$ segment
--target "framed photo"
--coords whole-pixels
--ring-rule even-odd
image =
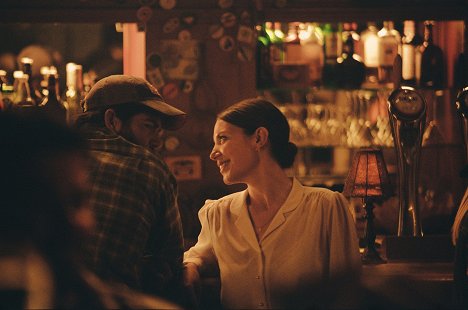
[[[185,180],[198,180],[202,178],[201,157],[196,155],[192,156],[174,156],[166,157],[165,160],[168,166],[176,178],[176,179],[180,181]]]

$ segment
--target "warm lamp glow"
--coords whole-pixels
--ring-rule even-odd
[[[347,197],[362,197],[364,202],[363,206],[366,211],[366,231],[365,233],[366,247],[362,256],[362,261],[365,263],[376,264],[384,262],[380,257],[375,247],[375,235],[373,223],[373,199],[379,197],[387,196],[390,192],[390,185],[387,171],[383,156],[382,151],[378,149],[360,149],[354,156],[351,168],[346,179],[343,194]]]
[[[380,149],[360,149],[354,156],[352,166],[346,180],[343,194],[348,197],[377,197],[388,196],[390,187],[388,175],[382,152]]]

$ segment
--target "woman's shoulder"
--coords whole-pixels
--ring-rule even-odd
[[[217,199],[206,199],[204,206],[200,210],[200,212],[207,212],[208,216],[212,216],[216,214],[226,213],[230,213],[233,209],[237,209],[242,204],[244,195],[244,191],[236,192],[222,197]]]

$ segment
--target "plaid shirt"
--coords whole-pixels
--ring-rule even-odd
[[[91,151],[95,159],[91,164],[91,193],[90,202],[96,217],[96,230],[90,241],[86,246],[85,257],[95,272],[105,279],[122,282],[133,288],[150,291],[149,287],[142,287],[142,282],[150,282],[151,289],[163,287],[175,277],[180,278],[182,267],[183,244],[182,227],[177,202],[177,185],[174,177],[162,159],[144,148],[129,142],[123,138],[106,131],[87,132]]]

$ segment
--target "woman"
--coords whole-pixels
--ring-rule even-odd
[[[283,114],[270,102],[257,98],[239,102],[220,113],[214,127],[214,145],[210,157],[218,166],[226,184],[243,183],[247,185],[246,190],[229,195],[217,200],[208,200],[198,213],[202,226],[197,244],[184,254],[185,271],[184,280],[187,286],[195,285],[199,278],[199,272],[209,264],[217,262],[220,270],[222,306],[228,308],[294,308],[306,306],[315,306],[326,301],[319,298],[330,292],[328,285],[356,275],[360,269],[360,259],[355,226],[345,198],[339,193],[322,188],[304,187],[297,179],[288,177],[284,169],[292,166],[298,148],[289,141],[289,125]]]

